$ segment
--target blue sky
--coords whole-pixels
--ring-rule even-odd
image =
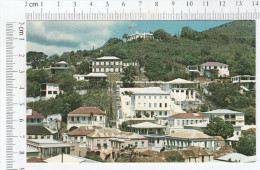
[[[93,45],[96,48],[100,47],[110,38],[114,37],[121,38],[124,33],[128,33],[129,34],[137,32],[147,32],[154,31],[159,29],[163,29],[173,35],[176,34],[181,33],[182,27],[189,26],[193,29],[197,31],[202,31],[227,23],[232,21],[27,21],[27,51],[38,51],[43,52],[48,55],[58,54],[60,55],[64,52],[74,51],[79,50],[87,50],[92,49]],[[133,26],[131,30],[128,29],[129,26]]]

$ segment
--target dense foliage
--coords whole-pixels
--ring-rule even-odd
[[[166,163],[167,162],[183,162],[186,160],[180,155],[171,155],[165,158]]]
[[[235,148],[237,151],[239,153],[249,156],[255,155],[256,153],[256,133],[253,131],[244,131],[246,132],[242,132],[241,137],[239,139],[238,143],[237,143]]]
[[[213,118],[204,130],[203,132],[211,136],[221,136],[225,139],[229,138],[227,137],[232,137],[234,132],[234,129],[231,123],[229,122],[225,122],[222,118],[218,117],[214,117],[216,118]]]

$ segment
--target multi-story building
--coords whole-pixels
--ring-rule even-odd
[[[241,134],[241,126],[242,128],[245,124],[245,122],[244,113],[242,112],[235,111],[224,109],[216,109],[218,110],[214,110],[207,112],[203,112],[203,114],[209,117],[209,120],[211,120],[215,117],[219,117],[223,119],[225,122],[229,122],[233,125],[234,129],[234,135],[230,139],[226,139],[228,140],[237,141]]]
[[[128,36],[126,40],[127,41],[131,41],[139,39],[137,38],[146,39],[154,39],[154,37],[152,33],[142,33],[136,32],[136,33],[129,35]]]
[[[165,137],[166,131],[166,126],[164,126],[156,124],[149,122],[144,122],[138,124],[128,125],[128,128],[130,132],[134,132],[140,135],[145,136],[148,140],[149,146],[149,150],[151,150],[160,151],[164,146]]]
[[[196,125],[204,122],[205,123],[209,123],[209,118],[206,116],[200,113],[180,113],[168,117],[168,126],[167,128],[171,134],[174,131],[178,131],[184,129],[184,126],[189,125]]]
[[[177,131],[165,136],[166,140],[166,149],[171,150],[178,150],[188,146],[196,146],[204,148],[208,150],[214,150],[214,137],[209,136],[200,131],[188,129],[182,129],[184,130]]]
[[[47,99],[54,98],[59,94],[63,92],[59,89],[59,85],[58,84],[50,83],[42,83],[44,84],[40,84],[40,96],[45,98]]]
[[[51,73],[52,74],[56,74],[60,72],[61,71],[63,71],[69,69],[69,64],[68,63],[64,61],[59,61],[61,62],[53,62],[50,67]]]
[[[229,65],[218,62],[208,62],[201,64],[201,69],[200,71],[202,75],[206,75],[210,77],[212,77],[213,76],[212,71],[212,70],[216,70],[217,72],[217,76],[220,77],[228,77],[229,75],[229,71],[228,66]]]
[[[29,139],[57,139],[57,131],[54,131],[44,126],[34,125],[27,125],[26,138]]]
[[[209,77],[215,76],[220,77],[228,77],[229,75],[229,71],[228,67],[229,65],[223,63],[217,62],[207,62],[200,65],[191,66],[187,66],[186,69],[187,72],[197,72],[201,75],[205,75]]]
[[[105,56],[98,58],[92,62],[92,72],[95,73],[121,73],[123,70],[123,64],[122,59],[119,58],[114,56]]]
[[[105,127],[106,119],[106,112],[101,111],[99,108],[95,107],[80,107],[75,110],[71,112],[68,114],[67,123],[67,129],[71,131],[71,129],[75,129],[81,126],[98,126]]]
[[[86,141],[87,148],[88,148],[95,152],[100,154],[101,158],[106,159],[104,158],[111,157],[113,160],[116,156],[118,152],[119,153],[121,149],[123,149],[128,146],[135,146],[135,151],[140,152],[142,152],[148,150],[148,142],[147,138],[132,132],[126,132],[113,128],[102,128],[92,133],[87,136]]]
[[[186,80],[179,78],[176,79],[168,82],[166,82],[163,86],[163,90],[168,91],[170,92],[172,100],[174,100],[176,104],[183,104],[186,102],[198,102],[198,99],[196,99],[196,93],[197,93],[195,89],[196,83],[191,81]]]
[[[237,84],[240,88],[240,93],[243,93],[244,91],[247,92],[245,91],[255,90],[256,86],[255,87],[256,83],[256,76],[244,75],[237,75],[239,76],[235,76],[231,77],[231,80],[233,84]]]
[[[170,97],[170,93],[162,90],[158,87],[150,87],[146,88],[140,88],[131,95],[131,112],[133,117],[154,118],[158,121],[159,124],[165,124],[167,121],[167,117],[173,114],[174,112],[174,104]]]
[[[43,125],[44,121],[44,116],[33,110],[29,107],[27,105],[26,110],[26,115],[27,121],[27,125]]]

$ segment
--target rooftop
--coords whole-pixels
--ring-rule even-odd
[[[44,116],[36,111],[32,110],[32,114],[30,116],[27,112],[26,118],[29,119],[36,119],[34,118],[43,119],[44,117]],[[27,107],[27,110],[32,109],[29,107]]]
[[[196,82],[189,81],[184,79],[178,78],[176,79],[165,83],[170,84],[193,84]]]
[[[86,136],[94,132],[96,131],[94,130],[100,129],[103,127],[95,126],[91,127],[93,126],[82,126],[68,133],[68,135],[73,136]]]
[[[97,60],[122,60],[120,58],[113,56],[105,56],[101,57],[96,59]]]
[[[231,153],[229,154],[228,154],[224,156],[217,158],[217,160],[219,160],[229,162],[254,162],[256,161],[256,157],[254,156],[248,156],[238,153]]]
[[[51,131],[47,128],[43,126],[37,125],[27,125],[27,130],[26,134],[29,135],[50,135],[54,134],[53,131]]]
[[[109,77],[104,73],[90,73],[85,76],[86,77]]]
[[[79,115],[79,116],[83,114],[91,114],[91,113],[100,115],[104,115],[107,114],[99,109],[100,108],[94,107],[80,107],[75,110],[69,113],[68,116],[72,116]]]
[[[196,139],[213,139],[215,138],[210,136],[206,134],[205,134],[202,132],[197,130],[189,129],[185,129],[175,132],[172,133],[166,136],[167,137],[183,138]]]
[[[139,88],[133,93],[136,94],[156,94],[161,95],[161,94],[165,95],[169,95],[171,93],[161,90],[161,88],[159,87],[148,87],[146,88]]]
[[[206,118],[208,117],[200,113],[179,113],[174,115],[168,116],[171,118]]]
[[[90,137],[116,137],[121,131],[119,129],[111,128],[103,128],[101,129],[96,131],[91,133],[92,134],[87,135]]]
[[[27,163],[47,163],[39,158],[35,157],[34,157],[29,158],[27,159]]]
[[[128,125],[128,127],[135,128],[166,128],[166,126],[159,125],[154,123],[148,122],[142,122],[142,123],[130,125]]]
[[[214,66],[228,66],[228,65],[223,63],[217,62],[207,62],[200,65]]]
[[[234,111],[226,109],[216,109],[218,110],[207,111],[209,112],[205,112],[203,113],[210,114],[228,114],[226,113],[233,114],[241,113],[243,112]]]
[[[61,141],[50,139],[27,139],[27,141],[36,143],[41,144],[63,144],[63,142]]]
[[[62,156],[60,153],[59,155],[49,158],[45,160],[47,163],[99,163],[96,161],[92,160],[81,157],[80,157],[73,155],[67,154],[63,154],[63,162],[62,161]]]

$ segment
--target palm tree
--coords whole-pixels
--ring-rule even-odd
[[[123,74],[122,72],[123,77],[121,79],[122,83],[123,81],[123,86],[126,87],[131,87],[135,86],[133,84],[133,82],[135,78],[134,79],[134,74],[135,74],[133,69],[131,69],[130,65],[129,67],[123,68]]]

